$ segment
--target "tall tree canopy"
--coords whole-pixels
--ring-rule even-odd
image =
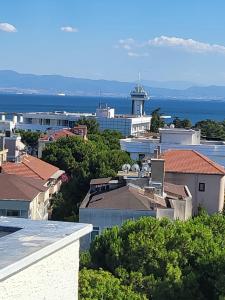
[[[76,136],[62,138],[50,144],[44,149],[42,159],[66,171],[70,178],[70,181],[62,186],[61,193],[53,199],[53,218],[59,220],[63,220],[78,214],[79,205],[88,191],[90,180],[94,178],[115,176],[124,163],[131,163],[131,160],[129,156],[126,152],[120,150],[119,143],[119,138],[122,136],[116,132],[106,131],[102,133],[92,134],[89,135],[90,139],[88,141],[84,141],[81,137]]]
[[[102,300],[100,299],[108,300],[117,300],[115,299],[122,300],[146,300],[148,299],[144,296],[134,292],[130,286],[125,286],[121,284],[121,280],[115,277],[110,273],[106,271],[100,270],[90,270],[84,269],[80,272],[79,277],[80,288],[79,291],[79,300]]]
[[[161,300],[165,299],[170,300],[178,299],[183,300],[195,299],[200,300],[225,299],[225,217],[219,214],[211,216],[204,214],[186,222],[178,221],[171,221],[167,219],[158,220],[150,217],[142,218],[136,221],[127,221],[119,230],[118,226],[106,231],[92,242],[90,250],[90,261],[87,266],[97,269],[101,268],[111,273],[120,280],[121,284],[126,285],[150,299],[154,299]]]
[[[159,128],[164,127],[164,121],[161,119],[160,108],[158,108],[154,110],[151,114],[152,117],[151,122],[151,126],[150,131],[156,133],[158,132]]]
[[[177,128],[191,128],[192,126],[192,124],[190,120],[188,119],[181,119],[177,117],[175,117],[173,121],[173,123],[176,129]]]
[[[95,134],[99,132],[99,125],[96,119],[94,118],[89,118],[83,117],[81,118],[77,121],[75,122],[75,126],[78,125],[86,125],[88,130],[88,133],[91,134]]]
[[[219,122],[212,120],[202,120],[204,121],[200,121],[195,124],[195,127],[201,129],[201,134],[207,138],[205,139],[223,140],[225,140],[225,121],[221,122]]]

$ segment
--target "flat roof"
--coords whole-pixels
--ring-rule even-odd
[[[54,252],[66,246],[92,231],[92,225],[90,224],[75,223],[69,222],[41,221],[35,221],[27,219],[0,217],[0,227],[2,232],[11,230],[15,232],[0,237],[0,281],[1,281],[40,260]]]

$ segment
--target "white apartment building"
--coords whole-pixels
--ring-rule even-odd
[[[121,132],[123,136],[140,135],[147,131],[145,130],[150,130],[151,120],[151,116],[119,115],[115,115],[115,110],[109,107],[105,107],[103,108],[98,108],[95,113],[74,113],[62,111],[60,112],[35,112],[23,113],[23,121],[16,124],[16,129],[21,129],[35,131],[45,131],[50,129],[57,130],[64,128],[73,128],[78,120],[83,117],[88,118],[94,118],[98,121],[101,132],[106,129],[115,130]]]
[[[43,299],[48,300],[78,300],[78,284],[79,262],[79,250],[80,238],[84,236],[92,231],[92,225],[62,222],[36,221],[25,219],[0,217],[0,254],[1,258],[0,263],[0,300],[39,300]]]
[[[120,141],[121,149],[130,153],[132,159],[136,160],[142,158],[146,156],[153,157],[154,155],[154,150],[159,146],[162,152],[171,149],[181,149],[194,150],[208,157],[219,164],[225,166],[225,142],[221,141],[206,141],[200,139],[201,135],[200,130],[186,129],[180,129],[171,127],[173,128],[163,128],[159,129],[159,136],[155,138],[153,137],[143,137],[121,139]]]

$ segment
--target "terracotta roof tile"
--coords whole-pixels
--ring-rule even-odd
[[[43,141],[48,141],[50,136],[54,141],[55,141],[59,139],[60,138],[71,136],[74,136],[75,134],[71,132],[72,131],[65,129],[61,129],[63,130],[57,131],[55,132],[50,135],[47,135],[47,134],[40,137],[40,140]]]
[[[15,163],[11,162],[3,163],[1,167],[2,169],[2,173],[19,175],[21,176],[34,178],[38,179],[47,180],[53,176],[60,169],[35,157],[28,155],[26,155],[22,157],[22,161],[19,163]]]
[[[181,198],[185,198],[189,195],[188,194],[186,190],[186,186],[184,185],[178,185],[167,182],[164,182],[164,190],[168,195],[175,196]]]
[[[0,174],[0,199],[3,200],[12,200],[31,201],[41,192],[45,191],[49,188],[45,187],[44,188],[45,181],[43,180],[25,177],[23,177],[11,174]]]
[[[225,175],[225,169],[221,166],[217,164],[205,156],[193,150],[169,150],[160,155],[162,156],[160,157],[165,159],[165,171],[167,172],[186,173],[190,173],[195,174],[193,173],[204,174],[212,174]]]

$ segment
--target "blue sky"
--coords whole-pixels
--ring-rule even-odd
[[[181,80],[204,84],[225,84],[225,0],[137,0],[23,0],[1,0],[0,15],[0,69],[9,69],[24,73],[47,74],[60,74],[70,76],[97,79],[111,79],[127,81],[135,81],[140,71],[143,79],[160,81]]]

